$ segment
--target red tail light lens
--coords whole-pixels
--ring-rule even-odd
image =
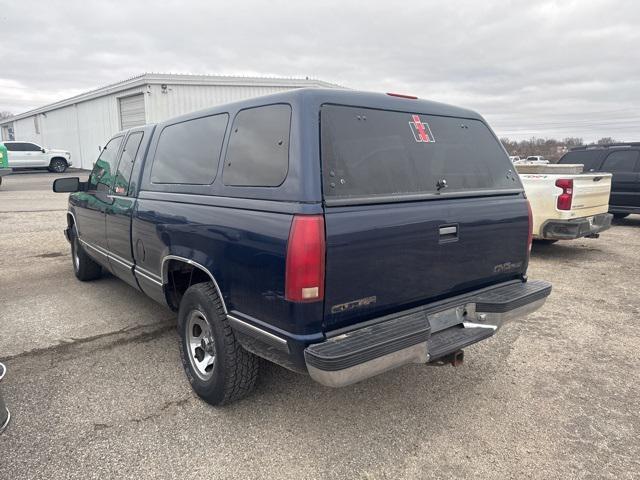
[[[289,236],[287,250],[285,288],[285,299],[293,302],[310,302],[322,300],[324,296],[325,250],[325,236],[324,219],[322,215],[294,215]]]
[[[562,189],[562,193],[558,196],[557,201],[557,210],[571,210],[572,199],[573,193],[573,179],[558,179],[555,183],[556,186]]]
[[[533,231],[533,218],[531,206],[529,201],[527,199],[528,219],[528,236],[527,251],[530,252],[532,247],[532,243],[533,237],[532,235]]]

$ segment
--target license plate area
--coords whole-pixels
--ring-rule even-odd
[[[476,315],[476,307],[475,303],[468,303],[461,305],[427,315],[432,333],[440,331],[465,322],[471,322],[475,321]]]

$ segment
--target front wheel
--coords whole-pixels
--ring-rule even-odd
[[[57,173],[64,173],[68,167],[67,162],[63,159],[59,158],[56,158],[52,159],[48,168],[50,172]]]
[[[613,217],[616,219],[622,219],[627,217],[631,214],[627,213],[613,213]]]
[[[74,273],[77,278],[82,281],[88,281],[96,279],[100,277],[102,272],[101,266],[90,257],[88,255],[84,250],[78,238],[77,231],[74,225],[72,230],[71,247],[71,254]]]
[[[188,288],[180,303],[178,318],[178,326],[181,339],[180,346],[181,360],[188,379],[194,391],[207,402],[213,405],[228,404],[245,396],[253,390],[257,379],[259,362],[257,357],[243,348],[236,339],[227,319],[220,299],[212,283],[199,283]]]

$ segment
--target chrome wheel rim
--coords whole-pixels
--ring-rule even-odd
[[[78,240],[74,238],[74,248],[72,248],[72,250],[73,264],[76,271],[80,270],[79,269],[80,262],[78,252]]]
[[[53,166],[53,170],[58,173],[60,173],[64,172],[65,167],[63,163],[60,161],[56,161],[58,162],[54,162]]]
[[[187,321],[185,339],[187,351],[191,365],[195,374],[202,380],[207,380],[211,378],[213,374],[215,365],[215,346],[210,325],[204,313],[198,310],[194,310],[189,313]]]

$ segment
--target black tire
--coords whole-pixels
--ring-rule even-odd
[[[49,171],[53,173],[64,173],[68,167],[67,161],[61,158],[55,158],[53,159],[52,159],[48,168]]]
[[[71,232],[71,250],[72,264],[75,276],[82,281],[87,281],[94,280],[100,277],[102,273],[102,267],[90,257],[86,253],[78,238],[75,226],[74,226]]]
[[[622,219],[627,217],[631,214],[627,213],[613,213],[613,217],[616,219]]]
[[[545,245],[549,245],[558,242],[558,240],[556,239],[535,239],[534,242],[538,244]]]
[[[254,389],[258,374],[259,358],[247,351],[239,344],[227,319],[221,301],[213,284],[209,282],[196,284],[188,288],[180,303],[178,318],[178,326],[180,337],[180,350],[181,360],[188,379],[194,391],[209,404],[219,406],[241,399]],[[209,332],[197,326],[206,324]],[[202,368],[207,361],[212,363],[206,367]],[[197,361],[201,367],[195,365]],[[202,339],[198,344],[198,338]]]

